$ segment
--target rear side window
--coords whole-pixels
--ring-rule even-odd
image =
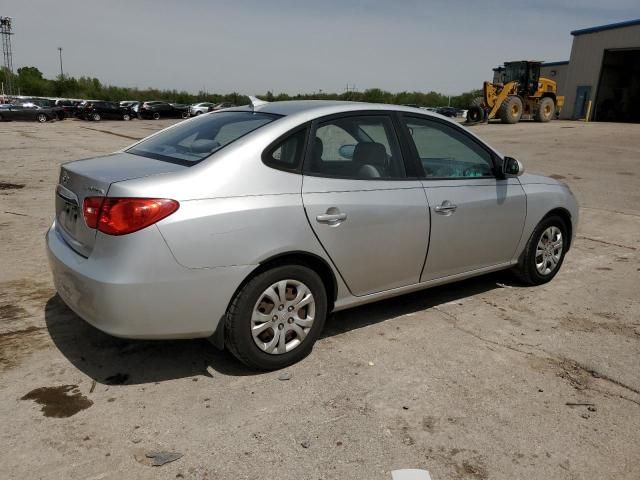
[[[145,140],[127,150],[128,153],[156,159],[189,165],[197,163],[245,135],[277,119],[279,117],[271,114],[248,112],[222,112],[211,115],[204,115],[178,125]]]
[[[299,170],[304,154],[304,149],[307,133],[307,129],[303,128],[289,135],[285,138],[281,140],[274,146],[265,151],[262,158],[264,163],[272,168],[294,171]]]

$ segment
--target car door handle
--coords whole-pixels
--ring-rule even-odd
[[[453,204],[450,201],[446,200],[442,202],[442,204],[434,207],[435,212],[442,215],[449,215],[453,213],[457,210],[457,205]]]
[[[326,213],[315,216],[318,223],[332,224],[337,224],[347,219],[347,213],[337,213],[329,214],[331,213]]]

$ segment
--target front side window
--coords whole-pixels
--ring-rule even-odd
[[[243,136],[275,120],[279,116],[264,113],[244,112],[221,112],[213,115],[204,115],[178,125],[141,142],[127,150],[128,153],[157,159],[187,164],[194,164],[204,159]]]
[[[305,164],[305,172],[310,174],[357,179],[388,179],[405,177],[405,169],[391,120],[388,116],[352,116],[340,118],[319,124],[311,144],[311,151]]]
[[[490,153],[481,147],[463,133],[454,128],[435,121],[415,118],[405,118],[404,121],[415,146],[425,174],[426,178],[460,178],[493,177],[493,162]]]

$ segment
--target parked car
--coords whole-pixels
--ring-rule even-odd
[[[215,111],[230,108],[235,107],[235,105],[231,103],[227,102],[223,102],[212,106],[210,106],[208,111]]]
[[[214,105],[213,103],[209,102],[200,102],[202,103],[197,103],[190,106],[189,112],[191,116],[197,116],[203,113],[207,113],[209,110],[210,112],[209,107],[213,107]]]
[[[95,327],[118,337],[160,339],[208,337],[217,347],[225,347],[252,369],[277,369],[299,360],[310,352],[330,312],[498,270],[514,269],[526,284],[542,284],[555,278],[575,237],[579,213],[576,199],[566,185],[545,176],[526,174],[520,161],[502,155],[456,122],[411,108],[363,103],[291,101],[239,107],[179,123],[116,154],[63,164],[56,190],[56,218],[47,234],[48,255],[57,291],[67,305]]]
[[[439,107],[436,109],[436,113],[449,117],[453,118],[457,117],[459,113],[459,109],[452,107],[447,107],[449,106],[445,107]]]
[[[138,113],[141,119],[153,119],[157,120],[161,118],[188,118],[189,114],[189,107],[185,105],[174,104],[158,101],[151,101],[147,102],[144,102],[141,106]]]
[[[58,112],[51,108],[43,107],[33,104],[21,105],[15,104],[2,104],[0,107],[0,121],[12,121],[16,120],[23,121],[36,121],[43,123],[57,118]]]
[[[55,106],[60,109],[63,113],[63,118],[70,118],[74,117],[75,112],[77,103],[71,100],[65,99],[57,99],[53,101]]]
[[[53,100],[46,99],[42,98],[37,98],[21,97],[13,104],[21,105],[26,108],[30,108],[37,107],[44,109],[50,110],[52,114],[53,118],[60,120],[64,120],[65,116],[64,110],[61,106],[57,106]]]
[[[121,101],[120,104],[121,107],[127,107],[131,109],[132,113],[136,116],[138,115],[139,109],[142,103],[138,101]]]
[[[134,115],[130,107],[122,106],[118,102],[94,101],[84,105],[83,110],[82,117],[87,120],[97,121],[109,119],[114,120],[122,120],[129,121]]]

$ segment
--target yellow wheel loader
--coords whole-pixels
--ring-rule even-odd
[[[557,86],[555,81],[540,76],[541,61],[515,61],[505,62],[504,66],[494,69],[494,82],[484,82],[483,91],[483,96],[475,99],[467,114],[467,121],[474,123],[491,120],[497,117],[504,123],[515,124],[525,115],[539,122],[547,122],[553,119],[560,110],[564,104],[564,97],[557,95]]]

